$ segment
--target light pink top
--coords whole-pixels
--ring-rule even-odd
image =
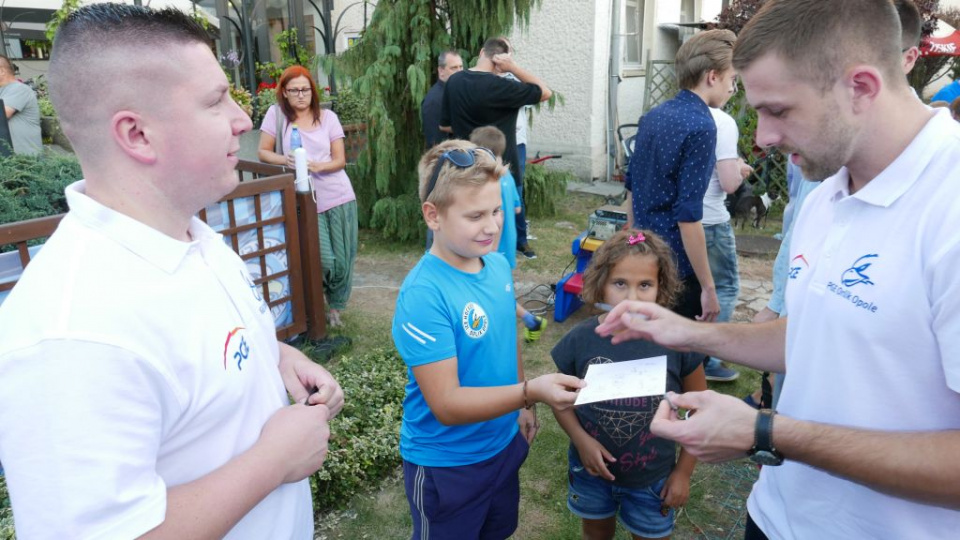
[[[336,114],[332,110],[322,109],[320,126],[309,131],[298,125],[303,147],[307,150],[307,160],[324,162],[332,160],[331,151],[331,143],[336,140],[345,138],[344,131]],[[324,173],[310,173],[314,191],[316,196],[318,214],[324,211],[357,199],[346,171],[342,169],[334,172]],[[276,114],[282,114],[277,106],[272,106],[267,110],[259,130],[276,138]],[[283,148],[289,153],[292,125],[284,119]]]

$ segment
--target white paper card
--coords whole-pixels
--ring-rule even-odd
[[[588,367],[584,379],[588,384],[580,391],[574,405],[580,405],[599,401],[664,394],[666,389],[666,355],[649,358],[603,364],[593,364]]]

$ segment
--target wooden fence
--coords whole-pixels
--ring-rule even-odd
[[[242,183],[231,193],[197,215],[223,235],[226,242],[246,263],[274,316],[278,339],[289,339],[301,333],[314,340],[326,338],[326,326],[316,207],[310,193],[295,193],[293,174],[285,168],[256,162],[241,161],[236,169]],[[44,240],[54,232],[63,215],[57,215],[0,226],[0,245],[13,245],[16,252],[1,255],[18,259],[17,274],[27,267],[33,254],[39,249],[35,240]],[[0,280],[0,295],[12,289],[19,275]]]

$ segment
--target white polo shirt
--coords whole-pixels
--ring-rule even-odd
[[[780,413],[794,418],[857,428],[900,432],[960,430],[960,176],[960,128],[947,111],[937,112],[899,157],[857,193],[849,195],[847,169],[828,179],[806,199],[793,232],[787,296],[788,318],[786,352],[788,375],[779,404]],[[769,538],[849,538],[864,539],[955,538],[960,532],[960,512],[893,497],[797,462],[787,461],[781,467],[764,467],[747,505],[751,515]]]
[[[242,262],[207,225],[195,218],[190,226],[193,242],[180,242],[86,197],[83,180],[66,188],[70,211],[0,309],[0,457],[5,469],[19,538],[135,538],[161,524],[166,512],[166,489],[202,477],[253,446],[266,420],[289,402],[278,371],[279,351],[272,317]],[[226,538],[236,539],[313,538],[312,508],[308,480],[279,487],[244,517]]]

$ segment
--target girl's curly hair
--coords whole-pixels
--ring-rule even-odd
[[[628,229],[616,233],[596,251],[583,275],[583,286],[581,296],[585,303],[592,304],[603,301],[603,290],[612,268],[628,255],[653,255],[658,260],[658,287],[656,303],[666,307],[672,307],[678,298],[683,286],[678,274],[673,250],[656,234],[647,230]],[[644,241],[630,241],[639,234],[643,234]]]

